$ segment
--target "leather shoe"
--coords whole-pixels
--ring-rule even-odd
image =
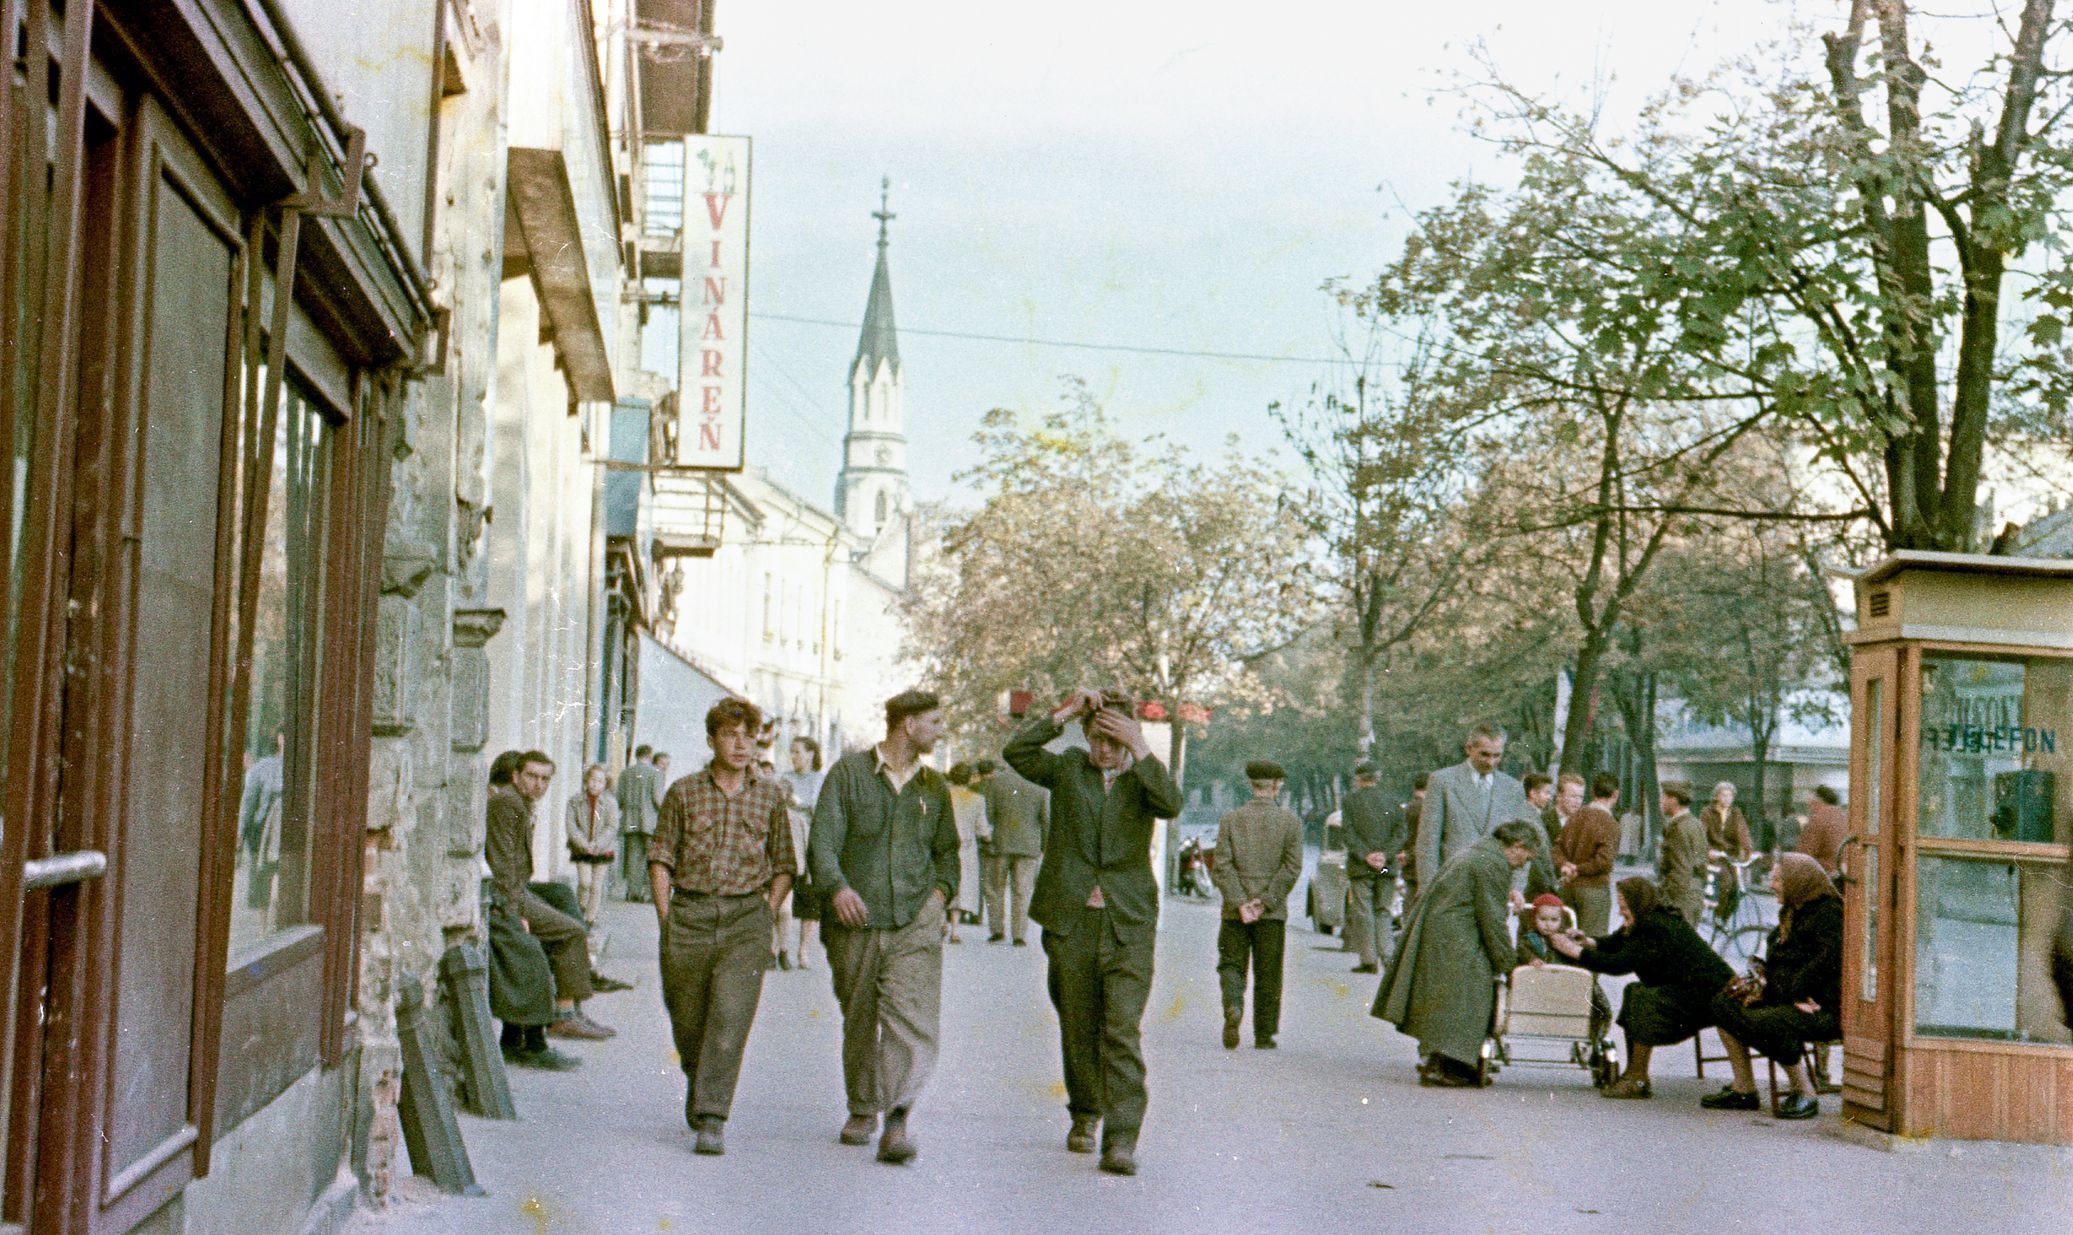
[[[1234,1050],[1239,1046],[1241,1037],[1242,1007],[1225,1007],[1222,1035],[1222,1046],[1228,1050]]]
[[[697,1132],[694,1152],[701,1155],[716,1156],[725,1154],[723,1121],[716,1117],[708,1116],[701,1120]]]
[[[878,1162],[897,1165],[908,1163],[918,1155],[918,1148],[907,1133],[905,1112],[896,1110],[888,1115],[876,1155]]]
[[[1420,1072],[1420,1084],[1427,1087],[1460,1088],[1481,1088],[1481,1082],[1476,1076],[1444,1068],[1439,1068]]]
[[[1115,1141],[1104,1147],[1099,1163],[1099,1169],[1105,1173],[1123,1176],[1134,1176],[1137,1172],[1137,1165],[1134,1158],[1134,1144],[1119,1141]]]
[[[1702,1097],[1699,1102],[1702,1108],[1712,1110],[1753,1111],[1759,1109],[1760,1103],[1758,1096],[1754,1091],[1744,1092],[1735,1090],[1732,1086],[1726,1086],[1716,1093]]]
[[[1256,1037],[1254,1049],[1267,1050],[1277,1049],[1276,1041],[1272,1035]]]
[[[502,1052],[504,1060],[509,1066],[556,1072],[573,1070],[581,1065],[581,1059],[550,1047],[534,1050],[506,1047]]]
[[[1376,974],[1380,971],[1378,965],[1368,964],[1358,964],[1349,971],[1355,974]]]
[[[841,1129],[839,1138],[841,1144],[854,1146],[868,1145],[878,1129],[878,1120],[876,1115],[851,1115]]]
[[[572,1014],[545,1026],[545,1032],[548,1036],[587,1041],[603,1041],[613,1036],[610,1032],[580,1014]]]
[[[1782,1120],[1802,1120],[1814,1118],[1819,1115],[1819,1105],[1817,1097],[1793,1092],[1780,1102],[1774,1116]]]
[[[996,933],[989,934],[988,943],[1000,943],[1005,941],[1006,937],[1004,933]]]
[[[1015,947],[1026,947],[1027,943],[1025,939],[1015,939],[1011,945]]]
[[[1066,1146],[1069,1152],[1084,1154],[1094,1153],[1096,1146],[1096,1136],[1100,1121],[1097,1116],[1082,1116],[1073,1116],[1072,1126],[1066,1140]]]
[[[1600,1096],[1609,1099],[1647,1099],[1652,1097],[1652,1083],[1645,1078],[1631,1077],[1621,1077],[1600,1091]]]
[[[613,978],[593,971],[591,975],[591,984],[594,991],[598,993],[611,993],[633,989],[633,984]]]

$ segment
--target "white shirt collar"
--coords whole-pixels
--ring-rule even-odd
[[[904,775],[897,772],[886,758],[881,745],[875,745],[872,749],[875,765],[875,770],[883,774],[893,786],[896,792],[903,790],[905,786],[920,771],[921,763],[918,759],[910,765]]]

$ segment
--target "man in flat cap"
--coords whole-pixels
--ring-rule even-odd
[[[1389,798],[1378,785],[1377,767],[1365,759],[1354,767],[1355,788],[1341,802],[1341,817],[1345,835],[1349,884],[1348,935],[1359,957],[1354,973],[1375,974],[1393,950],[1394,930],[1393,906],[1397,889],[1399,858],[1410,846],[1407,813]]]
[[[907,1128],[910,1109],[933,1069],[937,1055],[945,916],[960,884],[960,842],[946,779],[920,762],[942,736],[944,721],[939,699],[926,691],[906,691],[886,702],[886,740],[874,747],[844,756],[829,771],[817,800],[807,848],[812,883],[827,898],[822,923],[835,993],[844,1015],[842,1060],[849,1116],[839,1136],[842,1144],[866,1145],[885,1116],[877,1159],[894,1165],[909,1162],[918,1152]]]
[[[1221,819],[1211,877],[1222,898],[1222,921],[1218,937],[1219,971],[1223,1005],[1223,1046],[1230,1050],[1239,1046],[1248,964],[1252,970],[1254,991],[1254,1044],[1257,1049],[1275,1049],[1280,1010],[1287,900],[1302,870],[1302,825],[1296,816],[1278,804],[1286,774],[1278,763],[1262,760],[1248,763],[1245,771],[1254,796]]]
[[[1053,711],[1035,716],[1013,734],[1003,751],[1004,761],[1023,777],[1050,792],[1050,823],[1029,916],[1043,928],[1049,993],[1058,1014],[1070,1126],[1067,1149],[1091,1154],[1098,1129],[1102,1142],[1101,1171],[1134,1176],[1135,1148],[1147,1103],[1140,1033],[1152,981],[1159,893],[1149,858],[1156,820],[1176,818],[1184,801],[1171,775],[1147,744],[1130,701],[1119,693],[1077,690]],[[1077,718],[1089,745],[1058,752],[1045,749]]]

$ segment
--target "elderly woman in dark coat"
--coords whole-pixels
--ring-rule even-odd
[[[1804,1061],[1803,1043],[1832,1041],[1839,1037],[1843,954],[1843,906],[1834,885],[1818,860],[1803,854],[1785,852],[1771,871],[1770,884],[1780,903],[1779,923],[1770,938],[1761,983],[1723,991],[1714,1001],[1714,1015],[1734,1076],[1728,1087],[1700,1101],[1707,1109],[1754,1110],[1759,1106],[1750,1058],[1751,1047],[1778,1063],[1790,1078],[1792,1093],[1775,1111],[1780,1119],[1806,1119],[1818,1114],[1816,1091]]]
[[[1653,1048],[1683,1041],[1713,1023],[1712,1000],[1733,978],[1733,970],[1709,947],[1677,909],[1662,899],[1654,881],[1632,876],[1617,883],[1616,896],[1623,927],[1598,941],[1563,936],[1551,942],[1557,950],[1586,968],[1605,974],[1634,974],[1637,980],[1625,988],[1617,1021],[1624,1031],[1627,1047],[1626,1068],[1620,1077],[1600,1092],[1606,1098],[1644,1099],[1653,1095],[1648,1070]]]
[[[1473,1088],[1483,1083],[1475,1065],[1491,1028],[1495,997],[1494,978],[1510,971],[1514,947],[1508,931],[1508,898],[1513,874],[1540,851],[1531,832],[1539,825],[1508,821],[1446,863],[1420,895],[1373,1003],[1372,1015],[1395,1024],[1404,1034],[1419,1039],[1421,1084]]]

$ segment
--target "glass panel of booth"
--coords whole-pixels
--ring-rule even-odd
[[[1866,681],[1865,712],[1865,739],[1864,832],[1874,838],[1881,829],[1886,771],[1885,727],[1886,723],[1886,678],[1874,676]],[[1878,843],[1864,843],[1859,852],[1862,874],[1856,885],[1862,901],[1861,936],[1860,999],[1865,1002],[1878,1001],[1878,935],[1881,892]]]
[[[2073,748],[2060,750],[2063,723],[2073,709],[2073,659],[2036,656],[1992,656],[1932,651],[1921,656],[1917,831],[1921,837],[2050,844],[2073,840],[2072,775],[2067,775]]]
[[[2039,1043],[2073,1042],[2060,1017],[2058,995],[2049,970],[2050,942],[2057,920],[2063,862],[2056,858],[2014,859],[1997,855],[1923,853],[1916,862],[1917,919],[1915,933],[1914,1026],[1920,1036]]]

